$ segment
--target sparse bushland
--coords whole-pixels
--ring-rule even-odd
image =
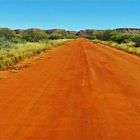
[[[34,55],[39,54],[44,51],[47,50],[52,49],[52,48],[57,46],[60,45],[64,44],[66,42],[70,40],[67,39],[64,39],[60,40],[55,40],[51,41],[53,40],[46,42],[31,42],[23,43],[13,44],[9,47],[1,48],[0,51],[0,70],[4,70],[10,66],[15,64],[22,60],[24,60],[24,59]]]
[[[112,30],[105,30],[107,31],[102,31],[94,33],[93,35],[88,38],[94,41],[94,42],[104,44],[114,48],[116,48],[124,51],[127,52],[138,55],[140,56],[140,35],[136,34],[128,34],[122,33]]]
[[[20,34],[16,34],[16,32],[12,30],[5,28],[1,29],[0,30],[0,47],[6,47],[10,45],[12,44],[10,43],[20,43],[33,42],[37,42],[50,40],[65,39],[76,39],[77,37],[76,35],[72,34],[67,34],[57,33],[53,33],[49,35],[44,31],[39,30],[35,30],[35,31],[31,29],[25,31],[24,33]]]
[[[64,38],[67,39],[75,39],[79,37],[73,34],[68,34],[67,36],[66,34]]]
[[[54,33],[50,35],[49,38],[50,40],[63,39],[64,37],[62,34]]]
[[[135,43],[134,42],[124,43],[119,44],[115,42],[109,41],[111,42],[107,41],[95,40],[93,40],[93,42],[106,45],[111,47],[114,48],[125,51],[126,52],[134,54],[140,56],[140,47],[136,47]]]
[[[76,39],[78,37],[76,35],[70,34],[65,35],[56,33],[54,33],[48,36],[50,37],[47,37],[51,40],[62,39]]]
[[[127,34],[118,32],[114,30],[104,30],[106,31],[101,31],[93,33],[89,38],[89,39],[96,40],[107,41],[111,41],[115,42],[119,44],[133,42],[135,43],[135,47],[140,47],[140,35],[136,34]]]
[[[66,38],[63,34],[63,36],[60,34],[50,35],[52,36],[47,35],[44,31],[39,31],[27,30],[25,33],[21,34],[17,34],[13,31],[9,29],[5,28],[1,29],[0,30],[0,70],[4,70],[5,69],[12,65],[13,65],[22,60],[26,58],[40,53],[43,51],[50,49],[59,45],[61,45],[65,42],[70,40],[71,38],[72,37],[68,37]],[[65,38],[67,39],[64,39]]]
[[[41,40],[48,40],[48,36],[45,32],[41,31],[37,31],[35,32],[31,30],[30,32],[30,30],[28,31],[22,35],[22,39],[23,39],[29,42],[39,42]]]

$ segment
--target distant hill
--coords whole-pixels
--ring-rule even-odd
[[[131,33],[140,34],[140,29],[136,28],[118,28],[113,30],[123,33]],[[97,30],[90,29],[86,30],[81,30],[78,32],[77,33],[78,36],[85,37],[91,36],[92,34],[96,32],[102,31],[104,30]]]
[[[76,35],[77,32],[75,31],[67,31],[63,29],[54,29],[48,30],[44,30],[33,28],[31,29],[24,30],[20,29],[14,30],[17,34],[22,34],[28,32],[26,31],[31,31],[36,32],[37,31],[41,31],[45,32],[50,35],[51,34],[55,34],[53,33],[66,35],[71,34],[69,35],[73,34]]]
[[[20,29],[14,30],[17,34],[22,34],[26,32],[31,30],[32,31],[42,31],[47,33],[48,34],[54,34],[54,33],[66,35],[72,34],[75,35],[82,37],[86,37],[91,36],[94,32],[98,32],[103,30],[90,29],[84,30],[77,31],[79,32],[73,31],[68,31],[64,29],[58,29],[44,30],[33,28],[31,29],[24,30]],[[115,30],[122,33],[131,33],[140,34],[140,29],[138,28],[116,28],[118,29],[113,29]]]
[[[140,34],[140,29],[136,28],[120,28],[116,29],[116,31],[124,33],[133,33]]]
[[[87,37],[91,35],[96,32],[100,31],[101,30],[88,29],[86,30],[81,30],[75,34],[82,37]]]

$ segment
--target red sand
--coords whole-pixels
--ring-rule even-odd
[[[79,39],[46,54],[43,59],[33,63],[28,67],[15,74],[13,74],[8,78],[0,80],[0,140],[139,140],[140,138],[140,62],[140,58],[108,47],[103,47],[100,45],[94,44],[84,39]]]

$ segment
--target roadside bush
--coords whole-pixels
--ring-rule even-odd
[[[22,35],[16,35],[15,37],[10,39],[11,42],[16,44],[19,43],[26,43],[26,40],[22,38]]]
[[[66,39],[62,39],[64,40],[52,40],[47,42],[49,43],[40,43],[38,42],[34,43],[30,42],[23,44],[13,44],[11,48],[5,49],[1,48],[0,51],[0,69],[3,70],[12,65],[15,64],[20,61],[24,59],[33,55],[35,55],[41,53],[43,51],[50,49],[59,45],[61,45],[70,40]]]
[[[137,54],[136,53],[137,48],[131,47],[129,47],[129,51],[128,52],[133,54]]]
[[[96,35],[92,35],[93,36],[86,37],[91,40],[96,40],[97,39]]]
[[[131,54],[139,55],[140,57],[140,47],[135,47],[135,43],[134,42],[124,43],[119,44],[115,42],[104,41],[98,40],[93,40],[93,42],[103,44],[117,49],[122,50],[126,52],[133,53]]]
[[[136,54],[140,56],[140,48],[138,48],[137,47]]]
[[[99,40],[103,40],[101,41],[105,40],[104,37],[103,31],[101,31],[99,32],[93,33],[92,37],[90,38],[95,38]]]
[[[1,28],[0,31],[0,38],[4,38],[3,37],[7,39],[10,39],[15,37],[16,35],[17,34],[13,31],[7,28]]]
[[[61,34],[54,33],[50,35],[49,38],[51,40],[64,39],[64,36]]]
[[[119,45],[115,42],[113,42],[109,44],[111,45],[111,46],[115,48],[116,47]]]
[[[27,31],[27,32],[23,34],[22,39],[23,39],[30,42],[39,42],[41,40],[47,40],[48,39],[48,35],[44,32],[36,31],[37,32],[33,31]]]
[[[0,50],[2,48],[6,49],[12,46],[12,44],[8,39],[4,37],[0,37]]]
[[[136,47],[136,43],[131,41],[125,44],[129,47]]]
[[[69,39],[76,39],[78,37],[76,35],[72,34],[70,35],[69,33],[67,36],[66,34],[64,38]]]
[[[125,44],[118,44],[117,48],[121,50],[125,50],[123,51],[127,52],[129,51],[129,47]]]
[[[104,41],[111,41],[112,36],[115,36],[119,34],[119,33],[113,30],[104,30],[106,31],[101,31],[93,33],[91,37],[89,38],[94,39],[98,39]]]
[[[140,47],[140,35],[135,35],[137,34],[133,35],[135,34],[131,35],[131,39],[134,43],[135,41],[136,47]]]
[[[111,36],[111,40],[116,42],[120,44],[122,43],[126,43],[131,42],[131,35],[128,34],[124,34],[121,33]]]
[[[99,40],[103,41],[115,42],[119,44],[124,44],[130,47],[140,47],[140,35],[136,34],[130,34],[122,33],[112,30],[108,30],[104,31],[101,31],[93,33],[93,35],[87,38],[94,40]],[[106,42],[104,43],[107,44]]]

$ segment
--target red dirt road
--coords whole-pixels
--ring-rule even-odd
[[[79,39],[47,53],[46,54],[43,59],[32,63],[30,67],[24,69],[18,73],[12,75],[6,79],[0,80],[0,140],[140,140],[140,62],[140,58],[120,51],[94,44],[84,39]]]

